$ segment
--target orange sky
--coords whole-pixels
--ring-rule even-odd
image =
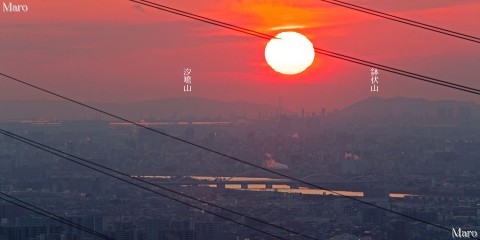
[[[306,109],[314,112],[323,107],[340,108],[370,96],[391,97],[395,96],[422,97],[432,99],[456,99],[480,102],[476,96],[380,72],[380,93],[370,93],[370,73],[368,68],[317,54],[313,65],[303,73],[292,76],[281,75],[271,70],[264,60],[263,52],[267,41],[145,7],[123,0],[92,0],[74,1],[52,0],[14,1],[30,7],[29,13],[0,13],[0,68],[3,72],[57,91],[82,101],[125,102],[184,96],[192,96],[231,101],[245,101],[275,104],[279,96],[283,97],[285,106],[293,110]],[[169,6],[274,35],[287,29],[299,32],[310,38],[314,46],[457,83],[479,88],[480,45],[425,31],[338,7],[316,0],[294,1],[281,0],[177,1],[157,1]],[[480,22],[478,18],[480,2],[443,0],[418,2],[367,0],[360,0],[356,4],[480,37]],[[0,84],[0,99],[45,99],[51,97],[2,80]],[[183,93],[183,67],[192,67],[192,93]]]

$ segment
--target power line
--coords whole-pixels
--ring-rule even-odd
[[[427,24],[386,13],[363,7],[345,2],[334,0],[319,0],[321,1],[347,8],[357,11],[391,20],[397,22],[439,33],[454,37],[473,42],[480,43],[480,38],[474,36],[461,33],[442,28]],[[137,0],[165,8],[174,11],[176,11],[196,17],[201,18],[221,24],[225,24],[229,26],[238,28],[246,30],[250,32],[257,33],[261,35],[265,35],[265,34],[247,29],[242,28],[237,26],[213,19],[204,17],[191,13],[174,8],[161,4],[145,0]]]
[[[369,67],[375,68],[399,75],[404,76],[426,82],[441,86],[447,87],[453,89],[459,90],[465,92],[471,93],[476,95],[480,95],[480,89],[478,89],[458,84],[453,83],[446,81],[437,79],[422,75],[394,68],[360,59],[351,57],[341,54],[336,53],[322,49],[314,48],[316,53],[318,53],[340,59],[350,62]]]
[[[133,180],[153,186],[161,189],[181,196],[219,209],[228,212],[241,216],[278,229],[297,235],[310,239],[317,239],[307,235],[284,227],[270,223],[265,220],[249,216],[227,208],[196,198],[186,194],[181,193],[154,183],[150,182],[138,177],[135,177],[130,174],[125,173],[105,166],[86,159],[74,155],[57,149],[33,140],[0,128],[0,134],[2,134],[13,138],[19,140],[21,139],[23,143],[29,142],[33,144],[70,157],[74,158],[78,160],[95,166]]]
[[[480,38],[470,35],[464,34],[459,32],[446,29],[427,24],[420,22],[404,18],[390,14],[371,9],[367,8],[341,1],[335,0],[319,0],[325,2],[357,11],[383,18],[391,20],[396,22],[403,23],[408,25],[435,32],[446,35],[465,40],[477,43],[480,43]]]
[[[480,43],[480,38],[470,35],[465,34],[439,27],[400,17],[390,14],[382,12],[367,8],[341,1],[335,0],[319,0],[321,1],[347,8],[357,11],[376,16],[391,20],[397,22],[424,29],[458,38],[469,41]],[[147,3],[158,6],[170,11],[175,11],[184,14],[210,21],[220,24],[225,25],[261,35],[264,36],[270,36],[266,34],[236,26],[228,23],[205,17],[174,8],[161,4],[150,1],[144,0],[137,0]],[[140,3],[134,0],[128,0],[135,2]]]
[[[267,168],[262,167],[244,160],[229,155],[218,151],[174,136],[135,122],[119,116],[86,104],[51,91],[21,80],[7,75],[2,73],[0,74],[10,79],[23,84],[58,97],[87,108],[117,119],[134,125],[156,133],[170,138],[187,144],[204,150],[237,162],[241,162],[242,163],[274,174],[306,185],[315,188],[327,191],[348,199],[377,208],[378,209],[392,213],[406,218],[412,220],[426,224],[447,231],[451,231],[451,229],[413,217],[409,216],[405,214],[388,209],[356,198],[348,196],[326,188],[305,181],[294,177],[289,176],[285,174],[277,172]]]
[[[40,215],[51,219],[72,227],[99,237],[104,239],[113,240],[115,240],[114,239],[89,228],[83,226],[79,224],[73,222],[48,211],[35,206],[34,205],[21,200],[10,195],[0,191],[0,199],[25,209],[36,213]],[[13,202],[12,200],[8,199],[13,199]]]
[[[95,108],[74,100],[60,95],[39,87],[11,77],[5,74],[0,73],[2,75],[6,77],[29,86],[54,95],[83,106],[110,116],[150,130],[158,133],[189,144],[234,160],[242,162],[245,164],[265,170],[278,175],[284,177],[294,180],[313,187],[329,191],[338,195],[356,200],[373,206],[382,209],[381,207],[358,199],[343,195],[327,189],[285,175],[247,162],[227,155],[184,140],[161,132],[156,130],[112,114],[106,112],[102,110]],[[373,67],[386,71],[416,79],[451,88],[479,95],[480,94],[480,90],[440,80],[401,70],[363,60],[321,49],[315,48],[315,52],[366,66]],[[275,38],[276,37],[231,25],[232,24],[225,25],[218,21],[204,18],[198,15],[190,16],[189,13],[183,11],[179,12],[172,10],[173,8],[168,9],[143,3],[146,2],[156,5],[157,4],[146,1],[141,2],[133,0],[128,0],[140,4],[176,14],[194,19],[211,24],[247,34],[267,39]],[[447,230],[449,229],[417,219],[411,217],[400,213],[394,212],[395,213],[402,216]],[[389,209],[383,209],[389,211]]]
[[[162,8],[162,10],[164,10],[168,12],[180,15],[190,18],[198,20],[201,19],[200,21],[208,23],[215,23],[214,25],[230,29],[233,28],[247,32],[249,32],[247,34],[255,36],[262,36],[266,39],[269,40],[273,38],[277,38],[275,36],[263,33],[249,29],[241,27],[221,21],[220,21],[202,16],[171,7],[153,2],[145,0],[128,0],[134,2],[141,4],[144,4],[137,1],[140,1],[145,2]]]
[[[450,88],[478,95],[480,95],[480,90],[478,89],[438,79],[410,72],[380,64],[368,61],[342,54],[315,47],[313,48],[316,53],[359,64],[365,66],[377,68],[381,70],[415,79],[433,84]],[[269,40],[277,37],[267,34],[230,24],[209,18],[204,17],[177,9],[148,1],[142,0],[127,0],[140,4],[157,9],[200,21],[217,26],[223,27],[235,31]]]
[[[219,21],[211,20],[213,19],[206,18],[193,14],[186,12],[176,10],[174,11],[167,8],[162,9],[162,10],[182,16],[201,21],[210,24],[240,32],[250,35],[263,38],[268,40],[275,37],[246,29],[244,30],[241,28],[236,27],[232,25],[230,26]],[[148,6],[151,6],[134,0],[128,0],[134,2]]]
[[[129,184],[153,193],[160,196],[167,198],[174,201],[202,211],[213,215],[220,218],[237,224],[241,226],[246,227],[264,234],[277,239],[287,240],[281,237],[265,231],[259,228],[248,225],[241,222],[224,216],[220,214],[206,209],[167,195],[141,185],[110,173],[96,168],[89,165],[73,159],[66,156],[71,155],[57,149],[51,150],[38,144],[34,141],[17,135],[4,130],[0,128],[0,134],[4,135],[44,151],[62,158],[106,175]],[[74,157],[86,162],[92,164],[91,162],[82,158]],[[173,190],[168,189],[168,191],[181,195],[181,194]],[[103,168],[108,169],[107,166]],[[109,170],[115,172],[117,171],[111,170]]]

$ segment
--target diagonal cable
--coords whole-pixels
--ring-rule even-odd
[[[286,240],[285,238],[278,236],[261,229],[260,228],[245,224],[241,222],[224,216],[220,214],[204,208],[195,205],[181,200],[170,196],[160,192],[146,187],[134,182],[127,180],[112,173],[107,172],[103,170],[98,169],[87,164],[76,160],[63,154],[63,152],[58,150],[53,151],[34,143],[15,136],[14,134],[10,134],[4,130],[0,130],[0,134],[2,134],[8,137],[12,138],[29,145],[64,159],[75,163],[82,166],[101,173],[126,183],[137,187],[160,196],[167,198],[176,202],[202,211],[210,214],[217,217],[237,224],[241,226],[246,227],[274,238],[279,239]],[[173,190],[170,191],[174,192]]]
[[[314,47],[316,53],[332,57],[365,66],[377,68],[388,72],[422,81],[449,88],[480,95],[480,90],[478,89],[458,84],[438,79],[391,67],[342,54],[327,50]],[[275,36],[256,31],[220,21],[187,12],[149,1],[143,0],[127,0],[129,1],[160,10],[200,21],[217,26],[265,39],[269,40],[274,38],[279,39]]]
[[[36,213],[40,215],[51,219],[72,227],[91,234],[99,237],[103,239],[114,240],[114,239],[98,232],[89,228],[85,227],[81,225],[59,216],[53,213],[35,206],[34,205],[21,200],[10,195],[0,191],[0,199],[25,209]]]
[[[310,239],[317,239],[302,233],[277,225],[273,224],[261,219],[249,216],[233,210],[196,198],[189,195],[178,192],[155,183],[150,182],[138,177],[133,176],[130,174],[110,168],[105,166],[83,158],[74,155],[60,150],[30,139],[0,128],[0,133],[14,138],[18,140],[22,140],[52,151],[77,159],[77,160],[85,163],[90,164],[105,170],[131,179],[146,184],[156,187],[168,192],[173,193],[178,195],[201,203],[207,205],[220,209],[220,210],[235,214],[242,217],[279,229],[284,231]]]
[[[480,94],[480,90],[453,83],[448,82],[401,70],[363,60],[321,49],[315,48],[315,52],[344,60],[366,66],[373,67],[386,71],[416,79],[439,85],[463,91],[479,95]],[[206,18],[196,15],[189,15],[189,13],[183,11],[179,12],[173,10],[173,8],[167,9],[156,6],[157,4],[147,1],[143,1],[141,2],[133,0],[129,0],[143,5],[155,8],[172,13],[215,25],[254,36],[260,37],[264,39],[270,39],[276,37],[231,25],[232,24],[224,25],[222,22]],[[318,188],[329,191],[328,189],[323,188],[309,184],[300,180],[299,182]],[[100,112],[124,121],[126,119],[119,118],[111,114],[109,114],[100,110]],[[137,124],[131,121],[126,121],[134,124],[155,131],[155,130],[139,124]],[[281,176],[281,174],[267,169],[263,169]],[[258,166],[250,164],[244,161],[243,163],[262,168]],[[6,77],[11,78],[11,77],[4,74],[0,74]],[[172,136],[168,136],[179,140],[181,139]],[[154,5],[145,4],[144,2],[150,3]],[[331,192],[341,196],[342,195],[331,191]],[[413,219],[421,222],[423,221],[417,219]],[[343,197],[351,198],[348,195]],[[87,105],[79,103],[85,107]],[[158,131],[155,132],[166,135]],[[283,176],[291,179],[295,180],[287,176]],[[35,87],[40,90],[46,90]],[[424,223],[432,225],[430,223],[424,222]],[[412,218],[405,215],[404,217]],[[444,229],[449,229],[439,226]],[[300,179],[296,179],[297,182]],[[31,86],[31,84],[26,84]],[[195,145],[197,144],[189,143]],[[55,94],[53,95],[60,96]],[[375,205],[373,206],[380,207]],[[365,202],[369,204],[371,203]]]
[[[420,28],[447,35],[461,39],[473,42],[480,43],[480,38],[474,36],[461,33],[443,28],[400,17],[390,14],[382,12],[367,8],[341,1],[335,0],[319,0],[325,2],[350,9],[383,18],[391,20],[397,22]],[[173,11],[184,14],[199,18],[220,24],[225,25],[239,29],[245,30],[252,33],[256,33],[260,35],[269,36],[266,34],[244,28],[206,17],[203,17],[195,14],[154,2],[146,0],[137,0],[143,2],[161,7],[169,11]]]
[[[412,20],[383,12],[379,11],[353,4],[342,1],[334,0],[319,0],[325,2],[350,9],[379,17],[401,23],[427,30],[442,34],[476,43],[480,43],[480,38],[471,35],[465,34],[458,32],[435,26],[417,21]]]
[[[6,76],[6,77],[15,81],[58,97],[87,108],[117,119],[134,125],[147,130],[190,145],[204,150],[237,162],[238,162],[275,174],[275,175],[301,183],[311,187],[327,191],[348,199],[380,209],[406,218],[412,220],[426,224],[447,231],[451,231],[451,229],[414,217],[380,206],[352,197],[334,191],[305,181],[285,174],[268,169],[230,155],[218,151],[174,136],[135,122],[114,114],[105,111],[59,94],[13,77],[0,73],[0,75]]]

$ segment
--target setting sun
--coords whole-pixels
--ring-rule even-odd
[[[304,35],[296,32],[282,32],[269,41],[265,49],[265,57],[268,64],[277,72],[290,75],[301,73],[312,64],[315,56],[313,45]]]

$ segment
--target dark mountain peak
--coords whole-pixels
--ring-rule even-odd
[[[480,106],[471,102],[452,100],[428,100],[420,98],[395,97],[391,98],[369,97],[369,98],[362,100],[343,109],[339,112],[344,116],[354,116],[358,118],[375,118],[389,116],[403,116],[407,115],[412,116],[424,116],[426,115],[435,116],[443,114],[443,110],[447,116],[448,115],[460,117],[461,114],[466,114],[472,116],[476,116],[480,115]]]

